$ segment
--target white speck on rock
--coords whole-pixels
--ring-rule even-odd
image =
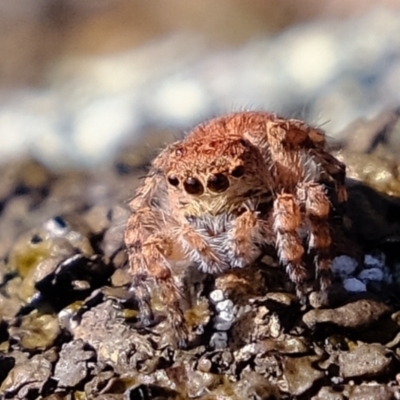
[[[344,279],[352,275],[357,267],[358,263],[355,259],[346,255],[340,255],[342,256],[335,257],[332,262],[332,270],[333,274],[341,278],[342,279]]]
[[[364,283],[358,279],[354,278],[348,278],[343,281],[343,286],[347,292],[365,292],[367,289],[365,283]]]

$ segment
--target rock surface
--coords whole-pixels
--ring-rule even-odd
[[[350,181],[350,202],[358,201],[358,213],[347,215],[355,229],[348,242],[338,243],[338,247],[349,250],[334,260],[334,281],[329,308],[313,309],[312,294],[308,305],[300,304],[277,261],[275,254],[267,254],[256,265],[215,277],[205,276],[189,268],[184,277],[189,288],[185,314],[191,333],[191,340],[187,349],[178,349],[164,307],[154,294],[155,323],[145,328],[140,322],[136,301],[129,289],[130,277],[126,270],[126,255],[123,244],[123,229],[130,212],[122,205],[137,184],[137,171],[134,167],[121,169],[119,160],[97,171],[56,175],[33,160],[12,166],[2,193],[0,255],[0,395],[7,399],[77,400],[84,399],[113,400],[130,398],[228,400],[265,398],[332,399],[391,399],[400,397],[399,360],[400,351],[399,284],[400,255],[397,250],[400,221],[400,207],[395,199]],[[363,230],[359,207],[364,206],[374,222],[373,236],[369,236],[370,226]],[[362,293],[343,289],[351,278],[362,282],[366,289]],[[30,167],[38,173],[38,179],[29,179],[23,176]],[[396,186],[397,175],[392,175],[391,189]]]

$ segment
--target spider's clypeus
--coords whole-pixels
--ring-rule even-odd
[[[125,240],[129,256],[129,267],[133,282],[132,287],[139,304],[143,324],[151,323],[152,315],[146,281],[151,278],[156,282],[181,346],[187,341],[188,331],[180,305],[181,289],[174,276],[174,269],[194,264],[205,273],[220,274],[232,268],[242,268],[254,262],[261,254],[264,246],[271,245],[276,248],[280,262],[284,266],[300,297],[306,296],[305,282],[311,273],[320,292],[325,294],[330,285],[331,245],[330,221],[333,214],[339,216],[347,197],[344,185],[346,167],[327,152],[324,132],[296,119],[285,119],[268,112],[241,112],[213,119],[196,127],[183,139],[165,148],[153,162],[151,169],[130,205],[133,212],[126,227]],[[312,267],[305,262],[305,248],[315,256]]]

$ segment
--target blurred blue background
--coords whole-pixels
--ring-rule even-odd
[[[233,110],[268,109],[289,116],[301,117],[314,124],[323,125],[329,135],[339,137],[349,123],[360,117],[372,118],[383,110],[399,106],[400,100],[400,2],[396,0],[355,0],[350,2],[342,0],[253,0],[204,0],[193,2],[185,0],[142,1],[132,0],[1,0],[0,6],[0,163],[28,153],[52,168],[59,169],[75,165],[96,166],[110,159],[128,143],[141,143],[151,147],[161,145],[166,133],[182,131],[207,118]]]

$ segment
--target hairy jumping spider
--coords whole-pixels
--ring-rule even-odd
[[[133,289],[139,302],[143,324],[151,323],[152,315],[146,281],[151,278],[156,282],[160,295],[167,307],[171,324],[175,330],[180,345],[184,345],[188,335],[183,313],[179,305],[181,290],[174,277],[174,269],[196,264],[205,273],[219,274],[232,268],[243,268],[256,260],[268,244],[276,248],[280,262],[284,266],[300,297],[305,297],[305,281],[311,271],[321,292],[325,293],[330,284],[331,246],[330,220],[335,216],[340,218],[342,207],[347,198],[345,186],[345,166],[327,152],[324,132],[296,119],[285,119],[268,112],[241,112],[213,119],[196,127],[183,139],[166,147],[153,162],[151,170],[130,204],[133,211],[126,228],[125,240],[129,255],[130,271],[133,277]],[[305,264],[305,247],[314,257],[315,272]]]

